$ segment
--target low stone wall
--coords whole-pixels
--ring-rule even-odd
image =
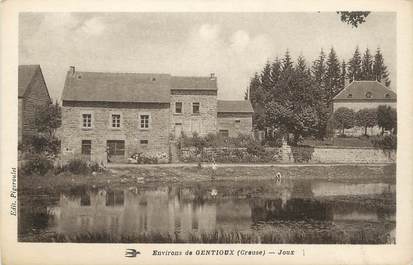
[[[258,163],[262,162],[271,163],[361,163],[391,163],[396,162],[396,151],[384,151],[380,149],[370,148],[327,147],[291,147],[285,144],[280,148],[265,148],[265,155],[260,158],[248,154],[246,148],[206,148],[202,156],[204,161],[210,161],[213,156],[216,162],[249,163]],[[197,157],[195,148],[186,148],[181,150],[180,162],[190,162],[199,161],[201,156]]]
[[[291,162],[326,163],[391,163],[396,162],[396,151],[390,150],[384,150],[373,148],[362,148],[334,147],[299,147],[295,148],[283,148],[283,152],[288,154],[283,156],[288,158],[283,158],[283,162]]]
[[[311,162],[318,163],[383,163],[396,162],[396,151],[384,151],[380,149],[368,148],[357,148],[359,149],[351,148],[324,148],[318,147],[314,148],[314,152],[312,156]]]

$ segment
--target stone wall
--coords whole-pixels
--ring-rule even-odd
[[[204,136],[210,133],[216,133],[217,123],[217,90],[177,90],[175,89],[171,91],[170,126],[170,133],[177,138],[180,136],[180,132],[183,131],[187,136],[191,136],[196,130],[200,136]],[[199,114],[192,114],[192,103],[199,102],[200,104],[200,109]],[[182,102],[182,113],[175,113],[175,102]]]
[[[82,140],[91,140],[92,145],[91,150],[91,160],[98,162],[106,162],[106,152],[107,140],[123,140],[125,143],[125,153],[124,162],[133,154],[139,152],[149,156],[154,156],[163,153],[169,154],[169,134],[170,114],[169,104],[149,103],[116,103],[68,102],[64,101],[62,109],[62,125],[61,136],[62,158],[65,162],[72,158],[81,158],[81,144]],[[141,129],[139,125],[139,120],[138,115],[141,113],[150,114],[151,120],[149,129]],[[81,117],[82,113],[92,113],[92,129],[83,129]],[[121,128],[111,129],[110,118],[112,113],[121,114]],[[148,144],[141,144],[140,140],[148,140]]]
[[[316,147],[312,156],[311,162],[316,163],[381,163],[396,162],[396,151],[388,151],[384,152],[383,150],[371,148],[361,148],[357,149],[353,148],[326,148]]]
[[[320,163],[389,163],[396,162],[396,151],[384,151],[380,149],[372,148],[356,148],[334,147],[296,147],[303,150],[294,150],[294,148],[290,147],[283,146],[283,162],[287,162],[292,163],[297,160],[297,155],[304,154],[309,156],[307,161],[301,161],[301,157],[299,157],[297,162]]]
[[[392,163],[396,162],[396,151],[384,151],[379,149],[369,148],[355,148],[333,147],[293,147],[283,144],[282,148],[265,148],[265,155],[259,157],[249,156],[246,148],[206,148],[203,153],[203,162],[211,162],[211,158],[214,157],[216,162],[245,163],[322,163],[358,163],[362,164],[367,163]],[[181,162],[192,162],[200,160],[195,148],[185,148],[181,150]]]
[[[246,135],[250,135],[252,132],[252,114],[248,113],[218,113],[217,119],[218,127],[218,132],[221,130],[228,130],[229,136],[230,137],[236,137],[241,134]]]

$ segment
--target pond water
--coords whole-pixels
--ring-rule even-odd
[[[108,242],[151,242],[155,243],[168,242],[233,243],[367,243],[372,244],[395,243],[395,185],[391,183],[354,183],[323,181],[298,181],[286,180],[277,182],[268,180],[256,181],[226,181],[165,184],[152,184],[115,189],[105,188],[78,188],[56,194],[46,194],[21,198],[19,209],[19,241]]]

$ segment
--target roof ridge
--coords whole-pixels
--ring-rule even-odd
[[[167,73],[158,73],[140,72],[111,72],[93,71],[77,71],[76,69],[75,73],[83,73],[100,74],[133,74],[150,75],[164,75],[171,76],[171,74]]]
[[[40,68],[40,64],[19,64],[19,66],[37,66],[35,67],[39,66]]]
[[[218,101],[250,101],[248,100],[244,100],[246,99],[242,100],[228,100],[218,99]]]
[[[205,76],[201,75],[171,75],[171,77],[184,78],[208,78],[209,80],[210,76],[206,75]]]
[[[353,80],[350,84],[354,82],[376,82],[381,83],[376,80]]]

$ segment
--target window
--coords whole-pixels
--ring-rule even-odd
[[[81,154],[84,155],[91,155],[91,140],[82,140],[81,147]]]
[[[175,113],[180,113],[178,114],[182,113],[182,102],[176,102],[175,105]]]
[[[147,145],[148,144],[148,140],[140,140],[140,144]]]
[[[112,128],[120,128],[121,126],[121,115],[119,114],[112,114]]]
[[[140,117],[140,128],[143,129],[149,129],[150,121],[149,123],[150,117],[150,115],[148,114],[141,114]]]
[[[390,98],[390,94],[386,93],[385,96],[385,98]]]
[[[229,131],[227,130],[219,130],[219,135],[223,137],[228,137],[229,135]]]
[[[367,92],[366,95],[367,98],[371,98],[372,97],[372,93],[371,92]]]
[[[348,98],[352,98],[352,94],[348,94]]]
[[[82,127],[85,128],[92,128],[92,114],[88,113],[84,113],[86,114],[82,114]]]
[[[235,120],[235,123],[240,123],[240,120]]]
[[[194,102],[192,106],[193,110],[193,114],[199,114],[200,112],[200,103],[198,102]]]

